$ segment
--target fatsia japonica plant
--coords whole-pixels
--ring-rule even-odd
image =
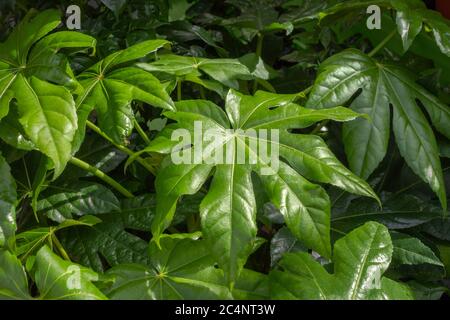
[[[447,215],[450,183],[450,22],[422,1],[390,0],[307,0],[151,1],[133,0],[113,1],[93,0],[80,5],[80,30],[70,30],[64,13],[71,2],[63,0],[54,6],[44,1],[19,0],[14,4],[0,6],[0,79],[0,299],[225,299],[390,300],[441,299],[447,297],[450,266],[450,220]]]

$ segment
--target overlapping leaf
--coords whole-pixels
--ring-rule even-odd
[[[12,300],[27,299],[31,298],[28,291],[28,282],[27,277],[25,271],[20,262],[13,254],[6,250],[0,249],[0,300],[10,299]]]
[[[141,300],[154,299],[168,299],[172,300],[185,299],[228,299],[232,297],[227,287],[223,285],[223,275],[219,269],[214,268],[214,261],[209,254],[204,242],[196,240],[164,237],[160,243],[162,250],[153,242],[150,246],[150,262],[149,266],[139,265],[119,265],[109,270],[108,274],[115,277],[115,282],[107,294],[112,299],[137,299]]]
[[[12,99],[17,100],[17,108],[18,120],[25,134],[37,149],[49,157],[53,162],[56,176],[60,175],[70,157],[71,146],[77,127],[77,118],[75,106],[72,96],[64,87],[51,84],[48,81],[66,85],[72,85],[73,81],[66,58],[57,52],[63,48],[89,48],[95,46],[95,39],[89,36],[74,32],[58,32],[45,37],[48,33],[57,27],[60,22],[59,12],[55,10],[49,10],[36,14],[35,10],[30,12],[10,35],[5,43],[0,44],[0,104],[1,108],[0,119],[8,113],[8,107]]]
[[[371,121],[358,120],[344,125],[343,131],[345,147],[351,169],[365,179],[374,171],[385,156],[388,144],[390,128],[390,105],[393,105],[393,128],[397,144],[402,155],[412,170],[426,182],[438,196],[443,207],[447,208],[445,188],[437,143],[432,129],[416,100],[421,101],[437,130],[447,137],[450,137],[450,131],[448,125],[450,121],[450,108],[423,88],[416,84],[413,77],[398,67],[381,64],[356,49],[348,49],[330,58],[321,65],[320,73],[307,103],[307,107],[319,109],[324,109],[343,104],[350,100],[355,93],[362,88],[362,93],[351,103],[350,108],[357,112],[369,114]]]
[[[284,256],[280,264],[284,271],[276,270],[271,272],[271,293],[273,298],[280,299],[320,299],[333,300],[337,299],[354,300],[381,299],[413,299],[412,291],[406,286],[382,276],[391,262],[393,246],[387,228],[377,223],[371,222],[353,231],[335,243],[334,250],[334,273],[330,274],[316,261],[307,253],[289,253]]]
[[[8,164],[0,153],[0,174],[1,178],[0,187],[0,248],[5,247],[9,249],[14,249],[15,243],[16,219],[15,208],[17,200],[16,187],[15,181],[10,172],[10,168]]]
[[[112,54],[80,74],[78,78],[86,92],[77,99],[76,103],[80,118],[79,123],[80,129],[76,138],[77,150],[84,136],[85,122],[89,113],[95,108],[97,112],[99,126],[105,133],[117,143],[124,144],[126,138],[130,135],[133,128],[134,114],[130,103],[135,100],[147,103],[153,106],[169,110],[173,109],[173,103],[159,80],[149,73],[133,66],[126,65],[151,53],[168,44],[166,40],[148,40]]]
[[[396,18],[397,30],[401,37],[404,50],[407,51],[419,33],[423,30],[429,31],[432,35],[436,44],[444,55],[450,56],[450,25],[448,21],[437,12],[432,10],[428,10],[425,3],[420,0],[360,0],[356,1],[350,0],[339,2],[331,3],[321,12],[315,14],[315,17],[322,19],[327,16],[334,15],[341,15],[347,12],[365,10],[372,5],[377,5],[386,8],[390,8],[396,10]]]
[[[49,300],[102,300],[106,299],[105,295],[91,282],[99,280],[98,274],[83,266],[79,265],[63,260],[52,252],[48,246],[44,246],[38,252],[34,263],[36,270],[34,274],[34,280],[40,292],[40,299]]]
[[[133,263],[148,264],[147,241],[133,234],[131,230],[148,231],[150,227],[154,214],[155,202],[153,195],[126,200],[121,203],[119,208],[106,212],[98,212],[99,209],[106,209],[101,203],[101,199],[96,200],[101,206],[94,206],[102,222],[90,227],[76,227],[61,233],[61,240],[71,257],[75,260],[97,271],[102,272],[109,266],[113,266],[124,263]],[[103,259],[107,264],[103,263]]]

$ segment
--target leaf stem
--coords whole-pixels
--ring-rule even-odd
[[[187,228],[189,233],[192,233],[200,230],[200,227],[197,218],[195,214],[191,214],[186,217]]]
[[[182,81],[181,79],[177,79],[177,101],[181,101],[182,99]]]
[[[205,91],[202,85],[199,85],[199,87],[201,99],[206,100],[206,96]]]
[[[261,58],[263,45],[264,36],[262,33],[258,33],[257,37],[256,52],[257,53],[255,53],[258,58]],[[258,82],[256,78],[253,85],[253,93],[255,93],[257,91],[258,87]]]
[[[55,245],[58,250],[61,254],[64,259],[68,261],[72,261],[71,260],[69,256],[63,246],[59,240],[56,236],[54,232],[52,232],[51,237],[51,239]]]
[[[313,87],[313,85],[310,86],[302,91],[302,92],[299,93],[302,94],[306,96],[307,95],[312,91]]]
[[[326,126],[329,122],[331,120],[325,120],[318,124],[315,128],[310,134],[318,134],[322,128]]]
[[[106,140],[108,141],[118,149],[124,153],[130,156],[134,156],[135,152],[123,146],[116,143],[98,127],[94,124],[88,120],[86,123],[89,128],[98,134]],[[150,172],[155,176],[156,172],[154,168],[150,165],[142,158],[138,156],[135,160],[139,163]]]
[[[394,29],[391,33],[388,34],[385,39],[376,46],[368,55],[369,57],[373,57],[379,51],[394,37],[397,32],[398,31]]]
[[[97,168],[90,165],[82,160],[75,157],[73,157],[68,161],[72,164],[78,167],[91,173],[108,184],[119,192],[126,197],[131,198],[135,196],[132,194],[119,183]]]
[[[137,120],[135,118],[134,120],[134,125],[137,131],[141,137],[145,142],[147,145],[150,144],[151,141],[147,135],[139,124]]]

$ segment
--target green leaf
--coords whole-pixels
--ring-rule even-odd
[[[390,264],[392,255],[392,243],[387,229],[380,224],[371,222],[353,231],[335,243],[334,252],[334,273],[330,274],[316,261],[307,253],[290,253],[285,255],[279,264],[284,271],[274,270],[270,275],[272,297],[276,299],[339,299],[352,300],[383,299],[413,296],[409,292],[409,288],[400,285],[391,280],[385,280],[382,276]]]
[[[353,120],[359,117],[360,115],[346,108],[340,107],[335,108],[324,111],[307,109],[300,106],[294,103],[301,96],[293,94],[277,95],[262,91],[257,91],[254,96],[246,96],[231,90],[227,98],[227,111],[231,116],[233,125],[239,128],[245,129],[249,128],[256,129],[268,129],[272,128],[287,129],[296,129],[309,127],[315,123],[324,120],[331,120],[344,122]]]
[[[56,222],[62,222],[68,219],[72,219],[87,215],[96,215],[113,211],[119,210],[120,203],[111,190],[101,185],[83,182],[79,182],[69,186],[65,186],[55,192],[47,192],[43,194],[37,204],[37,210]]]
[[[0,153],[0,174],[1,178],[0,187],[0,248],[5,247],[13,251],[15,247],[15,232],[17,228],[16,223],[16,216],[15,209],[17,201],[16,184],[14,179],[11,174],[9,165],[8,164]]]
[[[392,233],[392,240],[394,247],[393,255],[392,259],[392,263],[398,265],[409,265],[430,264],[439,266],[443,266],[442,262],[438,259],[432,250],[424,244],[418,239],[404,234],[398,233]]]
[[[379,201],[378,197],[368,184],[342,165],[329,149],[325,142],[320,137],[312,135],[292,134],[281,131],[279,144],[280,150],[280,155],[286,159],[291,166],[308,179],[324,183],[331,184],[348,192],[373,198]]]
[[[186,17],[186,11],[195,3],[190,3],[186,0],[174,0],[169,2],[169,7],[168,18],[169,22],[180,20],[184,20]]]
[[[333,229],[339,233],[346,233],[356,227],[370,221],[375,221],[384,225],[391,230],[401,230],[421,226],[425,226],[436,219],[440,224],[442,217],[442,209],[437,205],[430,203],[410,194],[399,195],[387,194],[382,194],[382,205],[381,209],[376,203],[364,199],[355,199],[347,206],[341,209],[334,207],[333,214],[331,221]]]
[[[427,9],[424,3],[416,0],[412,1],[396,0],[392,0],[392,5],[397,12],[396,22],[397,22],[398,31],[402,38],[404,51],[407,51],[416,37],[422,29],[429,27],[433,35],[435,41],[441,52],[450,57],[450,23],[438,13]]]
[[[307,249],[292,233],[288,228],[282,227],[272,238],[270,246],[271,266],[274,267],[282,257],[285,253],[306,252]]]
[[[24,131],[22,126],[19,121],[19,117],[17,108],[12,108],[8,114],[3,121],[0,121],[0,137],[4,142],[17,149],[24,150],[35,150],[36,148],[33,143],[29,140]]]
[[[173,239],[165,236],[161,241],[161,250],[154,242],[150,246],[150,266],[138,265],[120,265],[108,270],[107,274],[115,277],[115,282],[107,294],[112,299],[137,299],[141,300],[148,299],[168,299],[172,300],[187,299],[230,299],[231,295],[228,289],[222,285],[223,275],[221,271],[213,267],[213,262],[203,241],[198,241],[187,239]]]
[[[64,48],[71,48],[71,52],[80,51],[85,51],[86,48],[95,49],[96,42],[95,38],[81,33],[70,31],[62,31],[48,35],[38,42],[32,49],[29,55],[25,72],[27,76],[35,76],[43,80],[47,80],[51,82],[61,84],[74,89],[76,85],[71,69],[70,71],[69,63],[64,54],[58,52]]]
[[[448,125],[450,121],[450,109],[420,86],[415,83],[414,78],[398,67],[383,65],[359,51],[354,49],[348,49],[326,60],[321,66],[320,72],[307,103],[307,107],[322,109],[344,104],[361,88],[363,92],[350,106],[354,111],[368,113],[373,122],[368,123],[363,120],[358,120],[349,124],[344,124],[344,142],[351,169],[365,179],[374,171],[386,154],[389,136],[389,104],[393,104],[393,129],[400,152],[413,171],[426,182],[438,196],[444,209],[447,207],[445,187],[436,139],[432,130],[416,101],[420,100],[423,104],[436,128],[446,136],[450,136]]]
[[[144,102],[153,106],[169,110],[173,109],[173,102],[157,78],[151,74],[140,69],[130,66],[118,67],[121,65],[143,57],[168,44],[166,40],[150,40],[135,45],[123,50],[113,53],[78,76],[79,81],[85,89],[85,93],[77,101],[77,108],[83,110],[83,114],[77,139],[79,145],[84,135],[84,124],[91,109],[96,109],[100,128],[116,143],[124,144],[126,138],[132,133],[134,114],[130,104],[135,100]]]
[[[275,31],[279,29],[285,30],[285,29],[289,30],[292,27],[288,24],[277,23],[278,13],[273,7],[273,3],[271,1],[261,0],[256,1],[228,1],[242,13],[238,16],[222,20],[221,24],[225,26],[243,30],[249,30],[253,36],[257,34],[258,31],[265,32]]]
[[[211,251],[225,272],[226,279],[228,283],[233,283],[243,268],[247,258],[252,252],[255,244],[257,231],[256,222],[256,206],[251,179],[251,171],[246,166],[231,164],[233,165],[217,165],[213,181],[208,193],[202,202],[200,208],[203,234],[205,238],[210,244]]]
[[[39,249],[48,242],[49,243],[53,243],[55,238],[55,233],[61,230],[78,226],[85,226],[90,227],[102,221],[94,216],[90,216],[86,215],[77,220],[68,219],[61,223],[57,226],[43,227],[37,227],[23,232],[18,234],[16,238],[17,240],[17,249],[16,251],[17,255],[24,259],[35,253]]]
[[[323,188],[308,181],[287,165],[281,162],[278,174],[265,176],[260,177],[272,203],[279,208],[287,225],[293,234],[309,248],[313,248],[326,258],[331,258],[330,233],[330,203],[328,195]]]
[[[164,113],[169,118],[177,121],[176,127],[193,136],[185,141],[184,135],[172,149],[161,168],[156,179],[157,203],[157,213],[152,226],[153,240],[157,242],[161,234],[172,222],[178,199],[183,195],[196,193],[206,181],[214,167],[211,186],[200,207],[202,230],[213,256],[224,271],[228,283],[232,288],[256,242],[256,202],[251,174],[255,172],[260,178],[270,198],[283,214],[285,222],[292,232],[310,247],[326,257],[330,257],[329,220],[329,200],[322,188],[309,182],[305,178],[337,185],[347,191],[378,198],[367,183],[353,174],[339,162],[319,137],[289,133],[283,129],[308,126],[320,119],[339,119],[345,121],[355,118],[356,114],[337,111],[327,114],[321,111],[308,110],[294,104],[297,95],[281,95],[259,92],[254,97],[246,96],[230,90],[227,96],[224,113],[222,109],[210,102],[200,101],[186,101],[176,104],[177,111]],[[293,121],[281,121],[284,111],[276,111],[287,106],[294,110]],[[268,147],[268,155],[274,159],[268,159],[257,150],[262,146]],[[262,124],[266,124],[260,135],[255,134]],[[267,134],[267,129],[275,129],[273,136]],[[278,163],[282,157],[290,164]],[[227,150],[225,159],[223,150]],[[275,110],[269,110],[273,105]],[[199,130],[202,136],[198,138]]]
[[[14,145],[28,149],[35,148],[49,157],[53,162],[56,178],[60,175],[70,157],[71,144],[77,127],[77,118],[75,106],[72,96],[68,90],[45,81],[48,80],[57,83],[68,85],[74,82],[72,72],[64,55],[58,53],[61,48],[76,48],[80,49],[91,48],[95,47],[95,39],[81,33],[65,31],[45,36],[60,24],[60,13],[56,10],[47,10],[38,14],[32,9],[9,36],[5,43],[0,44],[0,119],[8,114],[8,106],[12,99],[16,101],[20,125],[11,127],[2,123],[3,131],[12,129],[11,136],[2,133],[3,139]],[[22,130],[19,126],[23,127],[24,139],[32,142],[33,146],[27,145],[20,142]]]
[[[97,216],[103,221],[91,227],[80,226],[61,232],[61,241],[71,257],[82,264],[88,266],[94,270],[100,272],[104,271],[105,267],[104,261],[110,266],[126,263],[135,263],[148,264],[149,258],[147,252],[148,242],[133,234],[131,230],[148,231],[154,216],[155,208],[155,198],[152,194],[134,199],[124,200],[121,204],[119,209],[113,210],[106,214],[104,213]],[[103,205],[96,209],[104,209]]]
[[[232,292],[233,294],[233,298],[237,300],[265,300],[269,299],[269,280],[267,275],[247,269],[244,269],[239,277],[236,282],[235,288]]]
[[[396,20],[398,31],[402,39],[403,45],[404,50],[407,51],[412,44],[417,35],[421,32],[422,28],[422,18],[420,12],[421,11],[426,8],[425,4],[421,2],[417,1],[398,1],[394,0],[393,3],[397,11]]]
[[[9,299],[13,300],[17,300],[30,299],[31,297],[28,292],[28,284],[27,277],[25,271],[20,262],[15,256],[8,251],[0,249],[0,300]]]
[[[4,60],[17,62],[18,66],[26,64],[28,54],[32,45],[58,26],[60,23],[60,14],[58,10],[46,10],[39,13],[35,10],[31,10],[22,20],[9,36],[6,42],[0,45],[0,59]]]
[[[172,222],[176,207],[176,203],[181,195],[192,195],[198,192],[203,184],[207,179],[212,168],[212,166],[203,164],[195,165],[196,164],[182,166],[171,163],[161,169],[158,173],[155,183],[158,204],[156,210],[156,215],[151,229],[153,238],[157,242],[162,233]]]
[[[34,280],[40,292],[40,299],[47,300],[104,300],[106,298],[92,282],[98,280],[98,275],[91,270],[85,267],[63,260],[52,252],[47,246],[43,246],[38,252],[36,256],[35,263],[36,271],[34,275]]]
[[[55,170],[55,177],[59,176],[62,172],[68,161],[71,157],[71,145],[77,126],[77,118],[75,106],[72,96],[67,89],[33,78],[29,81],[20,74],[13,85],[13,89],[17,103],[18,111],[20,116],[19,120],[26,134],[30,140],[42,152],[52,160]]]
[[[237,80],[241,79],[246,80],[254,79],[248,68],[236,59],[212,59],[193,57],[186,57],[169,54],[160,56],[159,59],[151,63],[138,63],[137,66],[145,70],[152,72],[161,72],[170,74],[178,77],[189,76],[201,76],[200,71],[204,72],[206,75],[228,87],[237,89],[239,86]]]
[[[109,9],[114,12],[117,18],[125,5],[126,5],[127,1],[128,0],[101,0],[102,3]]]

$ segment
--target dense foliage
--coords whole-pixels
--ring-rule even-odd
[[[39,1],[15,0],[0,4],[0,287],[1,299],[445,299],[450,287],[450,221],[447,212],[450,173],[450,22],[418,0],[237,0],[217,1],[201,0]],[[81,30],[67,30],[65,9],[74,3],[81,7]],[[368,6],[381,7],[381,30],[367,28]],[[261,143],[280,153],[277,169],[254,148]],[[171,138],[179,130],[197,137],[182,146]],[[231,151],[226,163],[209,161],[224,148]],[[195,158],[200,149],[209,149],[196,161],[177,163],[173,157]],[[280,135],[252,136],[257,130],[276,130]],[[254,162],[239,162],[238,146]],[[207,130],[216,132],[212,140]]]

